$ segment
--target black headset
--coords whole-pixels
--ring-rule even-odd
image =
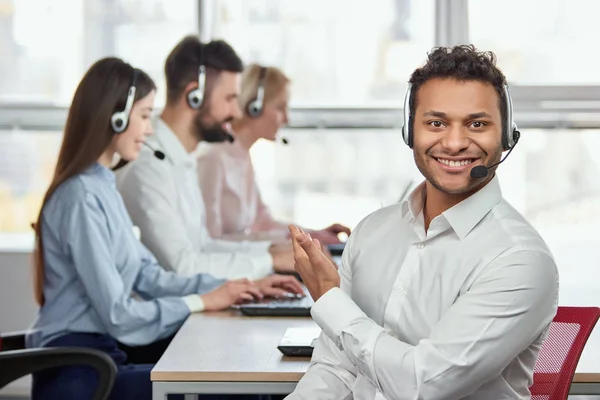
[[[511,97],[509,92],[508,85],[505,84],[503,89],[507,107],[506,114],[505,129],[503,129],[502,136],[502,145],[504,150],[508,150],[512,149],[519,139],[520,133],[516,125],[513,120],[513,106]],[[404,107],[404,118],[402,132],[404,141],[411,149],[413,146],[413,122],[410,110],[412,91],[412,86],[410,83],[405,96]]]
[[[246,108],[246,112],[250,118],[257,118],[261,116],[263,111],[264,103],[265,81],[267,71],[267,67],[260,67],[259,77],[256,97],[251,100],[248,104]]]
[[[135,98],[136,90],[136,85],[139,74],[139,70],[134,68],[133,73],[131,84],[129,88],[125,106],[124,110],[113,113],[111,117],[111,127],[114,133],[119,134],[123,132],[127,129],[130,117],[131,112]]]
[[[198,87],[190,91],[187,95],[187,100],[188,104],[192,109],[197,110],[202,107],[205,93],[206,75],[206,68],[203,62],[202,57],[202,52],[200,52],[199,56],[198,81]],[[202,48],[202,44],[200,44],[200,49]]]

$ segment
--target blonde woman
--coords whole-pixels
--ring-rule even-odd
[[[240,97],[240,103],[244,113],[242,118],[233,122],[232,131],[235,140],[231,142],[209,144],[200,149],[198,161],[199,181],[206,207],[208,230],[213,237],[242,240],[287,239],[289,234],[287,227],[289,222],[275,220],[260,196],[250,155],[250,148],[260,139],[275,140],[279,130],[288,123],[288,106],[290,94],[290,81],[282,71],[274,67],[268,67],[252,64],[246,68],[242,76],[242,87]],[[323,230],[308,230],[312,236],[318,238],[322,244],[339,244],[338,234],[343,232],[350,235],[350,229],[339,224],[334,224]]]

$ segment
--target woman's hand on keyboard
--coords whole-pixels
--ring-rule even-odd
[[[234,304],[238,304],[246,302],[250,302],[256,299],[261,299],[264,297],[256,283],[248,280],[249,279],[239,279],[237,280],[228,281],[214,290],[201,296],[206,311],[216,311],[226,309]]]
[[[278,297],[286,296],[292,294],[303,296],[304,292],[303,288],[299,281],[294,276],[288,275],[277,275],[277,274],[255,281],[255,282],[260,292],[265,296]]]

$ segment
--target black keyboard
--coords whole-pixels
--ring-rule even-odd
[[[332,256],[341,256],[345,247],[345,243],[341,243],[337,244],[331,244],[327,246],[329,251]]]
[[[314,302],[310,296],[308,296],[301,298],[289,298],[267,300],[255,303],[251,303],[240,305],[239,307],[242,313],[246,315],[257,316],[310,316],[310,310]]]

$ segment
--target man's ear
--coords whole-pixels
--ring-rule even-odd
[[[198,82],[194,81],[190,81],[185,87],[184,90],[183,95],[184,93],[184,97],[187,97],[188,93],[193,90],[197,88],[198,88]]]

